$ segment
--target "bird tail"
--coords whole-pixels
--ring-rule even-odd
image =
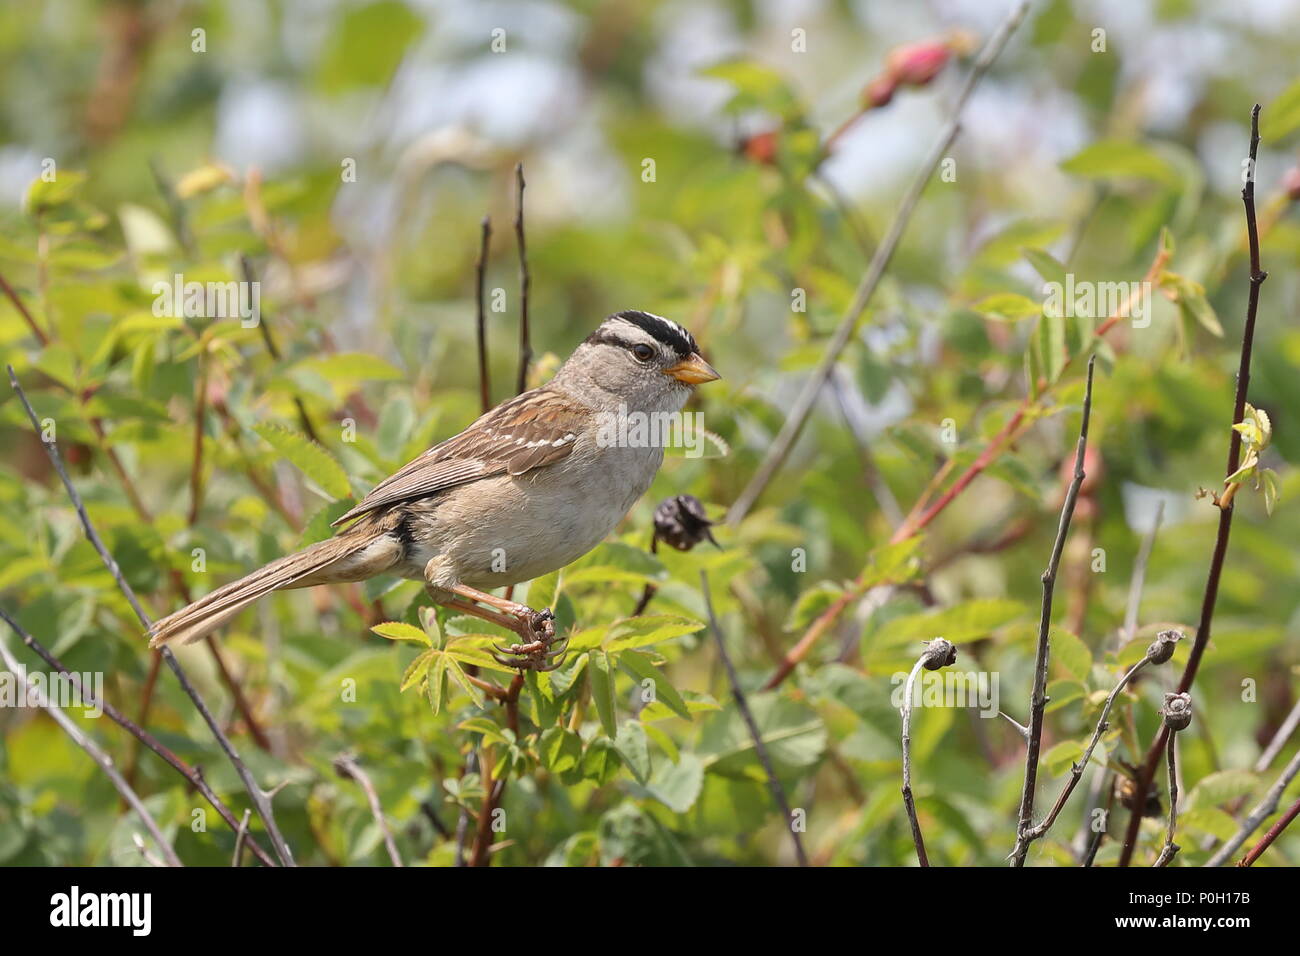
[[[277,590],[351,579],[345,572],[336,574],[326,573],[330,568],[371,543],[367,538],[344,535],[316,543],[303,550],[274,561],[238,580],[219,588],[187,606],[153,623],[148,632],[151,647],[156,648],[172,642],[188,644],[201,639],[214,631],[262,596]]]

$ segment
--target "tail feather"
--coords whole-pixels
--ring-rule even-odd
[[[368,540],[345,537],[336,537],[312,545],[304,550],[274,561],[238,580],[217,589],[184,608],[153,623],[149,630],[150,646],[155,648],[171,642],[192,643],[211,633],[259,598],[275,590],[325,583],[333,578],[322,573],[368,544]]]

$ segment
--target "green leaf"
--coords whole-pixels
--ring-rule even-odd
[[[990,632],[1022,616],[1025,610],[1023,603],[1006,599],[992,598],[971,600],[943,609],[903,616],[891,622],[883,634],[884,641],[890,646],[942,637],[955,643],[967,642],[987,636]]]
[[[445,655],[438,654],[433,661],[426,682],[426,693],[434,716],[439,715],[444,697],[445,685],[445,673],[448,660]]]
[[[1200,780],[1191,790],[1187,797],[1187,806],[1189,810],[1218,806],[1251,794],[1258,784],[1258,776],[1252,772],[1242,769],[1231,769],[1209,774]]]
[[[254,426],[254,431],[329,496],[336,499],[349,497],[351,493],[350,483],[343,468],[325,449],[301,435],[275,423],[261,423]]]
[[[695,754],[686,753],[675,763],[667,761],[659,762],[646,787],[649,794],[675,812],[681,814],[688,812],[696,802],[702,789],[704,777],[704,764]]]
[[[1025,258],[1046,283],[1055,283],[1064,288],[1066,281],[1066,267],[1046,251],[1036,248],[1026,247],[1021,251]],[[1036,307],[1035,312],[1042,311],[1041,307]]]
[[[621,759],[611,740],[606,737],[598,737],[590,742],[583,756],[582,769],[583,776],[601,785],[608,783],[616,776],[621,764]]]
[[[625,619],[614,624],[611,628],[609,638],[606,643],[607,650],[612,653],[625,649],[639,648],[697,632],[705,627],[703,622],[679,616],[661,615],[653,615]]]
[[[807,628],[811,622],[819,616],[837,600],[844,595],[844,588],[830,582],[820,582],[802,593],[788,614],[784,626],[785,631],[801,631]]]
[[[73,200],[88,177],[84,172],[69,170],[56,170],[53,180],[49,181],[39,177],[30,184],[26,194],[25,205],[29,214],[42,213]]]
[[[1040,314],[1042,310],[1042,305],[1022,295],[1012,293],[998,293],[987,297],[970,307],[985,317],[996,321],[1013,322]]]
[[[423,679],[439,652],[429,649],[418,655],[407,668],[404,673],[398,690],[404,692],[410,687],[416,685]]]
[[[602,727],[611,739],[617,732],[616,708],[614,694],[614,678],[607,655],[598,649],[594,649],[588,652],[592,696]]]
[[[538,753],[543,766],[555,773],[563,773],[578,766],[582,758],[582,740],[576,732],[562,727],[550,727],[542,733],[538,743]]]
[[[482,708],[485,704],[485,699],[481,690],[469,680],[460,663],[448,654],[439,655],[447,661],[447,672],[451,677],[470,697],[476,706]]]
[[[1112,140],[1094,142],[1059,165],[1064,171],[1087,178],[1108,180],[1121,179],[1138,179],[1152,181],[1172,186],[1179,184],[1181,177],[1176,166],[1150,147],[1136,143]]]
[[[346,9],[335,24],[319,62],[318,81],[325,91],[335,93],[358,87],[383,85],[389,81],[410,45],[424,32],[424,21],[405,3],[394,0],[376,2]]]
[[[1260,137],[1272,147],[1300,126],[1300,79],[1297,79],[1272,101],[1268,106],[1261,109],[1260,118]]]
[[[1085,643],[1077,636],[1070,632],[1057,629],[1050,635],[1050,647],[1052,659],[1063,667],[1067,673],[1081,683],[1086,685],[1092,668],[1093,660],[1091,652]]]
[[[1262,484],[1266,514],[1271,516],[1276,506],[1279,494],[1277,473],[1272,469],[1264,469],[1259,473]]]
[[[1082,755],[1086,744],[1079,740],[1065,740],[1055,745],[1042,755],[1042,760],[1049,773],[1055,776],[1059,776],[1069,771]],[[1090,761],[1096,763],[1098,754],[1095,749]]]
[[[428,635],[422,630],[404,622],[385,622],[370,628],[373,632],[382,637],[397,641],[408,641],[431,647],[432,643]]]
[[[691,716],[685,702],[677,691],[669,682],[660,669],[656,668],[648,657],[633,650],[623,650],[618,657],[619,665],[639,680],[649,680],[653,682],[655,690],[655,700],[661,700],[676,714],[690,721]]]
[[[647,735],[641,724],[633,720],[627,720],[619,727],[614,742],[614,746],[637,780],[644,784],[650,775],[651,768]]]

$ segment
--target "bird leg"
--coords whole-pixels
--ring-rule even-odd
[[[447,607],[498,625],[519,635],[521,642],[495,645],[494,659],[503,665],[521,670],[552,671],[563,664],[568,640],[556,640],[553,614],[549,608],[539,612],[521,604],[491,595],[464,585],[456,585],[450,588],[434,584],[426,575],[426,589],[434,601]]]

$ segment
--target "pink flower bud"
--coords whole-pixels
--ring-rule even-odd
[[[899,47],[890,52],[886,62],[886,72],[895,78],[898,83],[917,86],[922,86],[930,82],[942,69],[952,56],[952,49],[946,41],[925,41],[918,43]]]

